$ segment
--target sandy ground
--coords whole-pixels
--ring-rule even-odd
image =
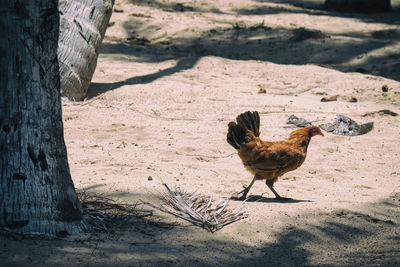
[[[244,168],[234,150],[226,141],[227,124],[243,111],[256,110],[261,113],[261,137],[268,140],[285,139],[294,128],[285,122],[292,113],[317,125],[333,121],[337,114],[345,114],[360,123],[374,121],[374,129],[366,135],[352,137],[329,134],[311,140],[307,159],[301,168],[285,175],[274,186],[282,196],[294,198],[287,202],[276,201],[263,182],[257,182],[249,193],[258,197],[244,204],[250,216],[213,234],[168,215],[156,211],[146,226],[132,227],[114,234],[94,238],[83,235],[54,240],[28,239],[0,239],[0,255],[6,266],[124,266],[155,265],[346,266],[400,266],[400,159],[400,116],[377,114],[362,116],[367,113],[387,109],[400,114],[400,1],[392,0],[394,13],[368,15],[339,13],[323,10],[322,1],[249,1],[139,1],[117,0],[111,21],[114,25],[108,28],[92,85],[85,102],[63,102],[65,134],[72,176],[77,189],[103,193],[124,202],[135,203],[142,200],[158,204],[152,195],[162,190],[162,183],[179,187],[189,192],[197,190],[215,197],[228,197],[250,182],[252,177]],[[151,227],[152,220],[179,224],[171,228]],[[339,95],[337,102],[320,102],[322,96]],[[266,89],[266,94],[257,94],[260,88]],[[240,203],[233,200],[230,205],[237,207]],[[359,101],[354,103],[349,101],[353,96]],[[381,91],[386,84],[389,92]]]

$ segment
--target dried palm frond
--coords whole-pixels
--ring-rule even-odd
[[[173,192],[166,184],[162,184],[166,187],[166,192],[163,192],[159,197],[163,204],[159,207],[149,203],[145,203],[159,210],[170,214],[185,220],[197,226],[199,226],[211,232],[215,232],[232,223],[247,217],[247,213],[241,208],[234,210],[228,210],[228,205],[229,199],[222,199],[213,207],[214,202],[212,195],[208,196],[200,195],[202,194],[196,192],[188,193],[176,186]]]

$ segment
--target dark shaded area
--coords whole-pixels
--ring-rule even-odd
[[[14,173],[13,176],[13,180],[20,180],[24,181],[28,178],[27,177],[25,174],[21,173]]]
[[[312,202],[309,200],[301,200],[290,198],[281,198],[281,199],[273,197],[272,198],[268,198],[261,195],[251,195],[244,201],[246,202],[251,202],[272,203],[279,203],[286,204],[284,203],[290,204],[294,203],[307,202]],[[239,198],[231,197],[231,200],[238,201],[243,201]]]
[[[46,156],[45,152],[41,149],[39,149],[39,153],[37,158],[40,164],[39,164],[42,170],[42,171],[46,171],[48,167],[48,162],[47,164]]]
[[[316,64],[336,69],[345,72],[358,72],[382,76],[391,79],[400,80],[400,52],[389,53],[378,58],[370,57],[362,63],[350,66],[346,63],[353,58],[362,58],[372,51],[393,45],[400,40],[400,29],[383,30],[370,33],[360,32],[347,32],[336,34],[302,28],[272,28],[262,22],[254,25],[246,25],[242,23],[227,22],[225,27],[218,26],[213,29],[199,33],[198,37],[191,39],[168,38],[160,42],[156,40],[148,40],[141,35],[152,30],[153,25],[148,24],[142,18],[133,16],[131,20],[126,22],[124,26],[126,30],[132,37],[120,42],[103,43],[102,54],[113,54],[126,55],[127,57],[121,56],[119,60],[127,60],[131,57],[140,62],[161,62],[167,60],[177,60],[176,66],[162,70],[143,76],[137,76],[115,83],[92,83],[88,92],[89,98],[124,85],[141,84],[149,83],[159,78],[192,68],[201,57],[208,56],[214,56],[237,60],[257,60],[271,62],[279,64]],[[380,22],[389,25],[400,25],[400,9],[396,9],[392,12],[379,14],[364,14],[327,11],[324,6],[313,1],[299,1],[277,0],[268,2],[282,3],[286,5],[277,8],[266,6],[259,6],[258,2],[264,1],[256,0],[255,5],[242,10],[235,10],[240,15],[261,15],[276,14],[284,12],[290,14],[303,13],[315,16],[322,15],[326,16],[355,18],[368,23]],[[218,14],[222,12],[206,5],[199,9],[186,3],[180,5],[176,3],[156,1],[131,1],[135,4],[149,6],[172,12],[212,12]]]
[[[27,224],[28,226],[29,220],[14,220],[12,221],[6,221],[7,228],[12,229],[10,230],[21,228],[26,226]]]
[[[198,59],[194,57],[189,57],[187,58],[183,58],[179,59],[176,65],[170,68],[165,69],[152,74],[144,75],[146,76],[138,76],[127,79],[123,81],[112,83],[92,83],[89,88],[87,96],[89,99],[97,95],[120,87],[124,85],[145,84],[150,83],[157,79],[173,74],[182,70],[189,69],[195,65]]]
[[[245,15],[264,15],[282,13],[325,15],[336,17],[355,18],[368,22],[380,22],[393,25],[400,25],[400,17],[397,16],[400,11],[400,4],[396,2],[394,5],[392,2],[392,8],[390,12],[383,12],[377,9],[373,12],[366,12],[369,14],[364,14],[363,6],[367,5],[360,6],[359,10],[347,6],[341,5],[345,8],[337,9],[333,8],[326,5],[326,0],[253,0],[254,5],[248,8],[239,10],[235,10],[238,14]],[[143,1],[139,0],[132,0],[131,3],[140,6],[147,6],[169,12],[189,12],[204,13],[227,14],[215,7],[207,5],[197,6],[193,6],[189,3],[183,3],[170,1],[150,0]],[[284,4],[280,6],[261,6],[265,3],[269,3]],[[364,2],[364,0],[342,0],[343,2],[360,1]]]
[[[380,110],[371,112],[368,112],[362,115],[362,117],[372,116],[376,115],[383,116],[387,115],[395,117],[397,117],[399,114],[390,110],[386,109],[384,109]]]
[[[399,5],[392,5],[391,10],[383,9],[385,10],[374,9],[372,12],[365,3],[358,8],[353,8],[356,6],[356,2],[367,2],[363,0],[339,0],[343,2],[353,2],[346,6],[344,3],[340,5],[329,3],[325,0],[256,0],[252,0],[257,3],[269,3],[286,4],[286,7],[272,8],[262,8],[258,9],[259,14],[274,14],[278,12],[293,12],[290,7],[295,7],[297,10],[293,13],[301,13],[319,15],[323,14],[335,17],[355,17],[358,19],[368,22],[381,22],[394,25],[398,25],[400,22],[399,18],[391,18],[393,14],[399,12]]]
[[[203,6],[200,8],[191,6],[190,3],[185,3],[169,1],[145,0],[147,1],[137,0],[131,0],[131,3],[135,5],[142,6],[147,6],[163,10],[163,11],[172,12],[209,12],[218,14],[222,14],[223,12],[218,9],[214,7],[211,7]]]
[[[65,199],[60,199],[58,203],[56,208],[58,212],[57,211],[56,219],[60,221],[77,221],[81,220],[82,216],[82,214],[81,210],[76,208],[76,203],[67,198]]]
[[[325,0],[325,7],[329,9],[351,12],[374,13],[383,12],[387,12],[391,11],[390,0]]]
[[[399,206],[400,194],[397,193],[381,201],[364,205],[360,211],[341,209],[325,213],[314,211],[295,218],[288,218],[286,226],[277,235],[276,242],[250,246],[235,240],[228,240],[217,234],[211,234],[197,227],[180,226],[170,227],[163,227],[151,218],[133,223],[131,227],[123,229],[125,235],[120,235],[118,231],[106,234],[76,237],[69,239],[43,240],[36,238],[32,239],[14,235],[1,235],[0,240],[0,255],[5,266],[19,265],[40,266],[44,264],[76,264],[88,266],[116,266],[143,265],[182,266],[194,265],[211,266],[221,265],[250,266],[390,266],[398,266],[400,262],[400,244],[398,235],[400,210]],[[18,254],[9,254],[10,250],[19,247],[26,248]],[[45,254],[46,262],[40,262],[37,256],[39,252]],[[118,261],[110,260],[110,256],[118,256]],[[257,203],[246,203],[249,207]]]
[[[38,161],[35,154],[34,150],[31,144],[28,144],[27,148],[28,154],[31,160],[34,165],[37,165]]]

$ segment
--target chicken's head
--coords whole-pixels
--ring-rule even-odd
[[[311,126],[309,130],[310,137],[311,136],[319,135],[324,136],[320,128],[316,126]]]

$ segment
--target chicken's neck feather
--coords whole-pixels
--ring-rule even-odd
[[[309,131],[307,131],[307,129],[302,128],[304,129],[299,129],[292,132],[289,136],[288,141],[290,141],[290,142],[298,145],[304,149],[304,152],[306,152],[311,138]]]

